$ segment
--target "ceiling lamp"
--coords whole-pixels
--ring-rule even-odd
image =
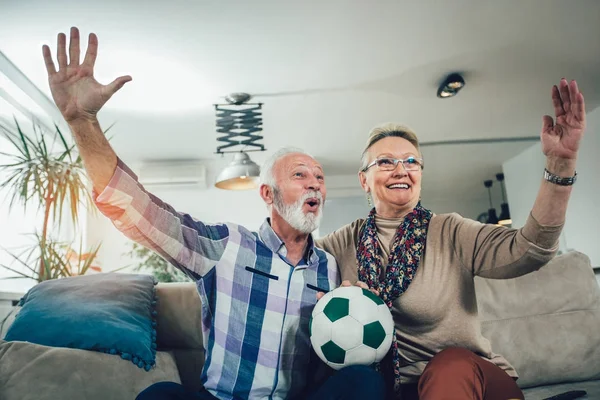
[[[218,175],[215,185],[217,188],[229,190],[247,190],[255,188],[258,186],[258,180],[260,173],[260,167],[250,159],[249,155],[244,152],[239,152],[234,155],[233,161]]]
[[[447,98],[455,96],[464,86],[465,82],[463,78],[460,74],[456,73],[452,73],[447,77],[439,87],[436,95],[440,98]]]
[[[233,93],[225,97],[228,104],[215,104],[217,132],[217,141],[225,143],[217,147],[216,154],[234,153],[234,159],[218,176],[215,184],[217,188],[229,190],[247,190],[257,188],[261,168],[252,161],[247,153],[253,151],[266,151],[265,146],[258,142],[263,139],[262,133],[262,116],[261,111],[262,103],[251,104],[247,102],[252,98],[248,93]]]
[[[493,184],[493,180],[488,180],[484,181],[484,186],[488,189],[488,193],[489,197],[490,207],[488,211],[487,222],[489,224],[498,224],[498,219],[495,208],[493,206],[491,193],[491,189],[490,189]]]
[[[501,205],[501,211],[498,224],[502,225],[507,226],[512,224],[512,220],[511,218],[508,204],[506,200],[506,196],[504,182],[504,173],[497,173],[496,177],[500,184],[502,190],[502,194],[503,202]]]

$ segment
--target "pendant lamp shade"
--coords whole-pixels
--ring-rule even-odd
[[[228,190],[250,190],[258,187],[258,184],[260,172],[260,167],[252,161],[247,153],[243,152],[235,153],[233,161],[218,175],[215,185],[218,188]]]

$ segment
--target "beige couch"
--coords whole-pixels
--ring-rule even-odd
[[[513,363],[520,375],[519,384],[525,389],[526,399],[540,399],[569,390],[582,389],[588,391],[587,399],[600,399],[600,291],[588,258],[581,253],[573,252],[556,258],[541,270],[521,278],[502,281],[477,279],[476,288],[484,335],[492,341],[494,351],[503,355]],[[147,372],[116,356],[81,350],[52,348],[21,342],[0,342],[0,400],[47,400],[62,399],[95,400],[114,399],[133,400],[137,393],[154,382],[166,380],[180,382],[191,388],[198,388],[204,351],[202,346],[199,301],[194,284],[158,284],[158,343],[160,348],[155,369]]]

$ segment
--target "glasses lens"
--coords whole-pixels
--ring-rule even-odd
[[[381,158],[376,160],[376,164],[378,168],[378,169],[387,171],[392,170],[395,168],[396,164],[394,159],[390,158]]]
[[[409,157],[409,158],[403,161],[404,168],[409,171],[415,171],[420,169],[421,165],[420,161],[413,157]]]

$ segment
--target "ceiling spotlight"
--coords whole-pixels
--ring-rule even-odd
[[[456,73],[451,73],[438,88],[437,95],[440,98],[446,98],[455,96],[464,86],[465,82],[463,78],[460,74]]]

